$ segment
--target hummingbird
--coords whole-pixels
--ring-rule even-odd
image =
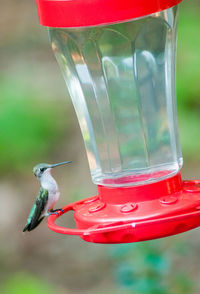
[[[62,211],[62,209],[59,209],[53,210],[54,205],[57,201],[59,198],[60,194],[58,188],[58,186],[54,178],[52,177],[51,172],[52,168],[70,163],[72,162],[70,161],[65,161],[67,162],[63,162],[55,164],[40,163],[33,168],[33,172],[39,181],[41,186],[38,194],[29,215],[27,219],[27,222],[23,230],[23,232],[28,231],[30,231],[36,228],[41,222],[44,218],[46,216],[50,216],[48,215],[59,213],[56,211]]]

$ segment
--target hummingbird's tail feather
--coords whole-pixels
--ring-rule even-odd
[[[26,224],[26,225],[23,230],[23,232],[28,231],[29,225],[30,224]]]
[[[27,223],[23,230],[23,232],[27,231],[31,231],[37,227],[41,222],[44,218],[44,216],[42,217],[38,220],[34,222]]]

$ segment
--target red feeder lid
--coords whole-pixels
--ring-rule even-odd
[[[141,17],[167,9],[176,5],[183,0],[151,0],[153,1],[145,0],[36,0],[38,8],[39,18],[41,24],[45,26],[52,27],[76,27],[93,26],[112,23],[126,21],[135,18]]]

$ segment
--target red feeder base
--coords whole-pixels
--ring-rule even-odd
[[[89,198],[68,205],[63,208],[63,212],[59,212],[59,215],[52,215],[48,218],[47,222],[50,229],[58,233],[73,235],[78,235],[85,241],[97,243],[125,243],[142,241],[160,238],[181,233],[200,226],[200,180],[192,181],[182,181],[180,173],[173,177],[159,182],[141,186],[118,188],[113,188],[102,186],[98,186],[99,192],[99,196]],[[71,210],[75,212],[74,216],[77,229],[64,228],[56,225],[55,220],[64,213]]]

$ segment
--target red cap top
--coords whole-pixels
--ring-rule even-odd
[[[176,5],[183,0],[113,0],[36,0],[37,2],[40,23],[45,26],[52,27],[75,27],[92,26],[120,22],[131,19],[140,17],[161,11],[167,9]]]

